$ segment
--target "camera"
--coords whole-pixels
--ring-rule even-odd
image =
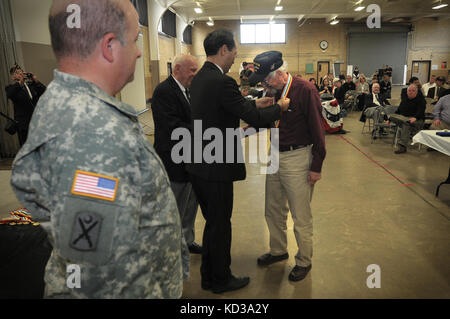
[[[25,73],[28,79],[32,80],[33,78],[33,74],[31,73]]]

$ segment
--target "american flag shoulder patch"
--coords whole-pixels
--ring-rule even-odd
[[[119,179],[98,174],[77,170],[75,176],[71,191],[72,194],[82,196],[105,200],[113,202],[116,197],[119,181]]]

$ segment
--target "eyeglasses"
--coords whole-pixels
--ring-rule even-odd
[[[269,83],[267,78],[265,79],[261,82],[263,86],[270,87]]]

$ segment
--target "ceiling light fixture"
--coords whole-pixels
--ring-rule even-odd
[[[358,11],[357,12],[361,11],[366,7],[364,6],[359,6],[355,8],[354,11]]]
[[[440,1],[438,5],[437,3],[436,5],[432,7],[432,9],[437,10],[448,6],[448,4],[446,3],[442,3],[442,1]]]
[[[194,11],[198,14],[204,13],[202,12],[204,11],[200,8],[194,8]]]
[[[330,23],[331,25],[335,25],[339,23],[339,20],[337,20],[333,19]]]
[[[275,9],[275,11],[282,11],[283,10],[283,6],[276,6]]]

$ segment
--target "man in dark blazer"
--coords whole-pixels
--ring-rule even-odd
[[[360,119],[361,122],[365,122],[367,116],[372,117],[373,117],[374,113],[373,114],[374,109],[375,109],[380,106],[384,107],[390,104],[388,100],[386,98],[381,92],[380,84],[378,83],[374,83],[372,87],[372,93],[367,95],[366,95],[364,108],[362,113]],[[370,109],[369,112],[365,112],[369,109]]]
[[[155,128],[155,137],[154,146],[156,151],[162,160],[171,181],[171,186],[176,198],[181,220],[184,236],[190,252],[197,254],[201,254],[201,247],[195,241],[195,221],[198,208],[198,203],[187,173],[185,167],[184,163],[175,164],[171,157],[171,151],[176,142],[171,139],[172,132],[178,128],[184,128],[191,129],[191,113],[189,88],[198,68],[198,64],[195,58],[189,55],[180,55],[175,58],[173,64],[173,73],[156,87],[152,99],[152,109]]]
[[[9,85],[5,88],[7,96],[13,103],[14,107],[14,118],[18,123],[18,134],[20,147],[24,144],[27,138],[29,126],[34,109],[40,97],[46,91],[46,86],[39,82],[36,76],[30,73],[26,73],[17,65],[10,69],[11,78],[14,82],[14,84]]]
[[[439,99],[443,96],[444,96],[444,92],[447,90],[443,87],[443,85],[445,82],[445,78],[441,76],[440,76],[436,78],[436,86],[428,90],[428,94],[427,97],[433,99],[433,100],[432,104],[436,104]]]
[[[217,293],[240,289],[249,283],[249,277],[236,277],[232,275],[230,267],[231,263],[231,218],[233,206],[233,182],[246,179],[245,163],[237,159],[238,149],[242,150],[240,139],[236,136],[215,149],[220,159],[211,161],[203,157],[203,152],[212,142],[194,134],[193,146],[192,150],[194,161],[186,166],[191,176],[191,180],[206,222],[203,237],[202,262],[201,266],[202,288]],[[234,62],[237,51],[233,35],[229,30],[217,30],[207,35],[204,41],[204,46],[207,57],[207,61],[193,79],[191,87],[193,130],[203,133],[207,130],[220,131],[224,141],[227,130],[237,130],[240,126],[240,119],[255,127],[268,127],[270,123],[279,119],[282,111],[287,111],[289,104],[289,99],[282,99],[273,107],[273,98],[264,98],[254,101],[247,101],[242,95],[235,80],[226,75]],[[229,151],[233,151],[233,160],[228,159]]]

